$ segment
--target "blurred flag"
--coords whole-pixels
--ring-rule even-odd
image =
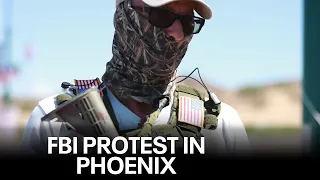
[[[101,83],[99,78],[95,78],[97,79],[85,80],[74,80],[75,84],[78,88],[77,90],[77,94],[81,94],[82,93],[86,90],[92,87],[96,87],[98,90],[101,90]],[[104,92],[100,91],[100,95],[103,96],[103,93]]]
[[[0,67],[0,82],[4,82],[9,80],[11,78],[16,75],[18,70],[16,70],[18,69],[12,66],[6,66],[4,67]]]

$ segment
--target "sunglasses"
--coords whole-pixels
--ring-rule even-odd
[[[133,9],[142,13],[144,13],[144,12],[148,14],[148,20],[150,24],[159,28],[164,29],[169,28],[176,20],[180,20],[180,21],[182,25],[185,36],[191,35],[194,34],[198,34],[201,30],[205,23],[205,19],[199,17],[187,15],[180,15],[164,9],[158,8],[149,7],[133,6],[132,4],[132,0],[128,0],[129,7]]]

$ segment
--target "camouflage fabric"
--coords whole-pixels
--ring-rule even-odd
[[[112,86],[119,97],[120,96],[126,98],[135,100],[140,102],[151,103],[153,99],[164,93],[169,83],[185,54],[192,37],[191,35],[178,42],[173,40],[162,30],[153,26],[143,17],[136,11],[129,7],[127,0],[117,7],[114,17],[114,21],[115,31],[112,49],[113,57],[106,65],[106,71],[102,78],[103,82]]]

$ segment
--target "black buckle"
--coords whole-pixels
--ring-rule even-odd
[[[167,95],[164,95],[160,96],[154,99],[153,102],[153,110],[155,111],[159,109],[159,108],[162,109],[170,104],[170,97]]]

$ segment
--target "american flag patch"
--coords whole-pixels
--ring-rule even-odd
[[[178,121],[190,124],[202,128],[203,126],[204,118],[203,101],[196,99],[184,96],[180,96],[179,99],[179,114]]]
[[[99,79],[97,78],[98,79],[86,80],[73,80],[75,81],[75,85],[78,87],[77,92],[77,94],[81,94],[82,93],[86,90],[92,87],[95,87],[99,89],[97,90],[101,90],[101,87],[100,88],[101,83]],[[100,96],[103,96],[103,92],[101,91],[100,92]]]

